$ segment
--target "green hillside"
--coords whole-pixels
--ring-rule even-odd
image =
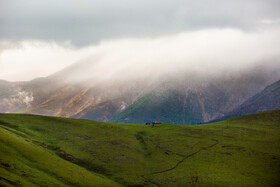
[[[199,125],[171,125],[165,124],[153,126],[138,124],[121,124],[62,118],[20,114],[0,114],[0,186],[74,186],[115,186],[119,185],[130,186],[269,186],[280,186],[280,164],[280,109],[236,118],[229,120],[211,124]]]

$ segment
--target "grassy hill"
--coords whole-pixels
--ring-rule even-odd
[[[198,125],[171,125],[165,124],[153,126],[138,124],[124,124],[97,122],[93,121],[19,114],[0,114],[0,186],[26,186],[39,185],[52,186],[56,185],[63,186],[75,185],[84,186],[116,186],[120,185],[129,186],[256,186],[280,186],[280,164],[280,109],[236,118],[212,124]]]

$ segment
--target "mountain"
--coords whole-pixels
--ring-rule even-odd
[[[151,74],[135,75],[131,72],[124,76],[128,72],[120,72],[123,74],[113,74],[116,72],[108,72],[104,71],[104,75],[94,74],[95,70],[101,65],[86,61],[74,64],[48,77],[35,79],[31,81],[23,82],[14,82],[0,81],[0,112],[5,113],[27,113],[45,115],[88,119],[100,121],[122,122],[129,123],[143,123],[153,121],[159,121],[163,123],[197,124],[207,122],[223,116],[228,113],[271,83],[280,78],[280,74],[277,68],[255,67],[236,72],[221,72],[216,75],[207,73],[202,74],[183,70],[175,74],[161,74],[156,71],[155,75]]]
[[[280,110],[266,112],[239,117],[216,123],[201,125],[179,125],[159,124],[154,126],[139,124],[124,124],[100,122],[85,120],[22,114],[0,114],[0,186],[39,186],[43,184],[47,186],[190,186],[242,186],[279,186],[280,182],[279,175],[280,155],[279,132]]]
[[[222,120],[238,116],[240,116],[253,113],[261,112],[271,110],[280,109],[280,80],[279,80],[274,83],[268,86],[263,90],[252,97],[250,98],[238,107],[228,114],[224,116],[224,117],[220,119]]]
[[[209,80],[198,78],[193,75],[167,79],[162,81],[157,84],[148,85],[144,83],[140,84],[127,84],[121,88],[116,88],[116,85],[108,87],[99,93],[113,92],[123,90],[122,94],[114,95],[99,102],[99,103],[90,105],[71,117],[101,121],[105,121],[131,123],[144,123],[154,121],[159,121],[163,123],[188,124],[194,124],[206,122],[217,118],[223,115],[239,105],[245,100],[253,95],[260,90],[264,88],[270,81],[269,77],[259,71],[259,74],[248,74],[246,71],[246,75],[231,77],[233,76],[226,77],[222,80],[213,78]]]
[[[134,103],[113,118],[113,121],[119,122],[134,123],[142,123],[155,121],[159,121],[165,123],[186,124],[195,124],[203,122],[216,117],[219,113],[219,111],[224,107],[222,106],[228,99],[228,95],[221,91],[214,85],[211,84],[206,86],[200,87],[191,88],[190,86],[172,88],[168,85],[163,86],[159,87],[148,93],[143,96]],[[171,85],[174,83],[170,83]]]
[[[195,124],[207,122],[218,118],[231,111],[264,87],[267,83],[269,79],[263,72],[260,71],[256,74],[247,72],[243,74],[234,76],[224,77],[224,79],[201,79],[197,80],[194,76],[179,80],[177,79],[160,85],[153,90],[144,95],[139,99],[116,116],[111,120],[115,122],[136,123],[142,123],[154,121],[159,121],[163,123],[188,124]]]

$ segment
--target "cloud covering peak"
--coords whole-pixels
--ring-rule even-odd
[[[2,55],[2,66],[6,67],[6,71],[0,69],[0,75],[5,75],[5,72],[11,72],[13,67],[18,63],[24,62],[21,70],[14,72],[17,75],[6,75],[6,78],[21,78],[26,77],[26,70],[31,71],[28,75],[34,78],[43,73],[42,70],[42,64],[49,64],[43,69],[46,76],[57,71],[59,61],[64,62],[60,64],[60,70],[64,66],[77,62],[73,65],[68,77],[72,80],[80,81],[88,79],[92,79],[105,81],[127,79],[153,77],[159,77],[165,75],[176,74],[180,72],[196,72],[202,74],[220,74],[228,71],[237,72],[258,65],[266,64],[268,66],[272,63],[280,66],[280,28],[275,28],[268,30],[256,32],[245,32],[240,29],[205,29],[197,31],[185,32],[153,38],[130,38],[104,41],[97,45],[93,45],[82,48],[76,48],[70,45],[60,45],[56,43],[28,42],[22,43],[21,48],[12,49],[5,51]]]
[[[188,0],[101,0],[61,0],[57,1],[53,0],[44,1],[32,0],[0,0],[0,79],[13,80],[28,80],[38,77],[47,76],[77,62],[81,62],[88,66],[81,75],[72,77],[79,78],[96,77],[103,79],[118,78],[145,76],[149,74],[158,75],[184,70],[212,73],[216,73],[226,70],[237,71],[253,65],[271,62],[279,62],[279,56],[280,0],[202,0],[198,1]]]

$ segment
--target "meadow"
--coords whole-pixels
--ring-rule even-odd
[[[210,124],[192,125],[181,125],[159,124],[154,126],[141,124],[127,124],[98,122],[94,121],[23,114],[0,114],[0,186],[280,186],[280,110],[266,112],[244,116]]]

